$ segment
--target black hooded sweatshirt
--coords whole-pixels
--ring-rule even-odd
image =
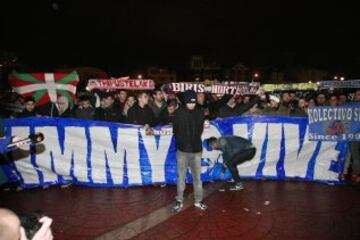
[[[197,153],[202,151],[202,143],[201,136],[203,131],[204,121],[205,120],[203,112],[199,109],[195,108],[194,110],[190,110],[186,108],[182,108],[177,110],[175,116],[173,126],[173,132],[175,137],[176,143],[176,149],[184,152],[191,153]]]

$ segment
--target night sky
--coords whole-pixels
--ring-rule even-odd
[[[12,1],[0,2],[1,34],[1,49],[13,51],[19,56],[19,62],[40,69],[50,69],[57,66],[98,66],[114,74],[125,74],[129,71],[151,65],[169,66],[175,69],[183,67],[189,60],[191,55],[199,54],[223,61],[236,61],[252,65],[301,64],[327,69],[331,71],[343,71],[352,76],[358,76],[360,72],[360,33],[359,8],[349,1],[304,1],[224,1],[174,1],[170,0],[156,1],[138,1],[132,0],[104,1]]]

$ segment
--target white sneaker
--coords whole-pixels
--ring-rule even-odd
[[[240,182],[233,185],[233,186],[228,189],[231,191],[237,191],[245,189],[244,188],[243,184]]]
[[[194,206],[204,211],[206,211],[208,207],[205,203],[201,202],[198,202],[194,204]]]
[[[173,210],[176,212],[180,212],[182,210],[183,206],[183,202],[177,201],[176,200],[175,207],[174,205]]]

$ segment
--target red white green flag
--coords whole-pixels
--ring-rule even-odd
[[[19,73],[15,71],[10,75],[9,80],[10,84],[14,90],[16,92],[24,97],[32,96],[35,100],[37,105],[41,105],[50,102],[56,103],[58,97],[63,96],[67,98],[71,101],[75,98],[76,88],[79,78],[76,72],[66,73]]]

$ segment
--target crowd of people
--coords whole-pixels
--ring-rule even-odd
[[[139,91],[134,93],[123,90],[115,92],[83,92],[78,94],[78,98],[73,102],[65,97],[59,97],[56,103],[51,103],[36,107],[34,98],[30,97],[24,99],[19,96],[16,99],[16,111],[9,113],[10,117],[18,118],[29,117],[55,117],[72,118],[143,125],[147,124],[151,126],[171,124],[173,120],[174,113],[183,104],[183,93],[166,92],[157,89],[151,92]],[[360,100],[360,89],[354,93],[353,99],[349,99],[348,94],[342,93],[315,92],[305,95],[300,95],[295,92],[289,91],[276,94],[249,95],[243,96],[238,95],[234,96],[228,95],[221,96],[214,94],[197,93],[196,100],[196,108],[200,109],[208,120],[220,119],[233,116],[248,115],[286,116],[301,117],[306,117],[308,107],[315,106],[337,106]],[[20,113],[19,109],[23,109]]]

